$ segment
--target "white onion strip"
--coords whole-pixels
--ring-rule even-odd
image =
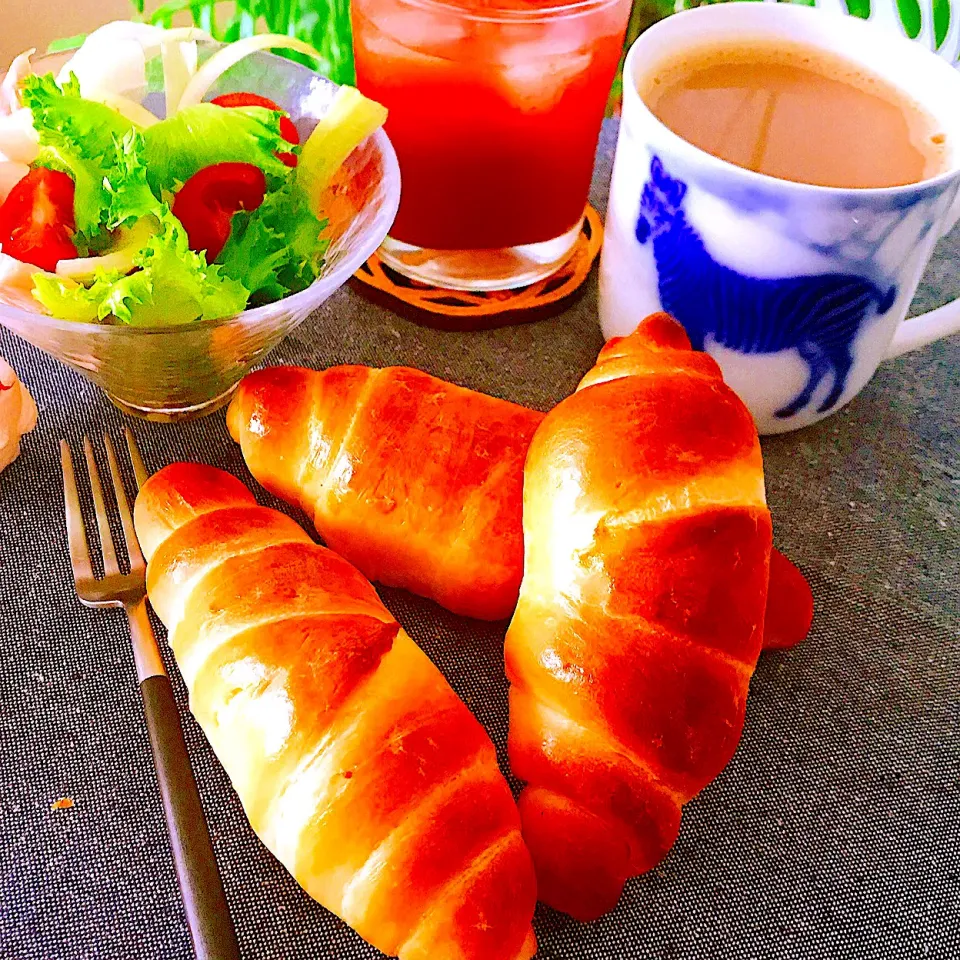
[[[121,96],[100,92],[92,97],[87,98],[101,103],[113,109],[140,129],[144,129],[158,122],[158,118],[143,106],[132,99]]]
[[[36,48],[31,48],[14,58],[0,84],[0,115],[8,115],[13,113],[22,106],[19,94],[19,86],[23,79],[33,73],[30,57],[36,53]]]
[[[196,27],[180,27],[164,29],[165,28],[156,28],[161,31],[161,35],[147,42],[142,42],[147,60],[156,55],[160,52],[160,48],[164,43],[182,42],[213,41],[210,34]]]
[[[235,41],[217,52],[199,69],[185,89],[179,105],[182,108],[201,103],[204,97],[220,76],[245,57],[259,50],[281,48],[291,49],[321,60],[321,56],[315,48],[305,42],[289,36],[274,34],[261,34]]]
[[[64,83],[73,72],[79,79],[83,96],[89,98],[100,92],[128,95],[138,100],[146,90],[146,62],[160,55],[163,43],[206,41],[213,40],[206,32],[194,27],[173,28],[168,30],[147,24],[124,21],[114,21],[94,30],[58,73],[58,82]]]
[[[171,118],[179,107],[182,96],[190,81],[197,71],[197,43],[192,41],[185,42],[177,41],[168,42],[161,42],[161,55],[163,67],[166,116]]]
[[[131,227],[121,230],[114,250],[99,256],[58,260],[55,273],[58,277],[75,280],[93,279],[98,269],[128,273],[135,268],[134,258],[157,231],[158,226],[154,218],[142,218]]]
[[[117,271],[125,274],[130,272],[134,267],[133,257],[139,250],[119,250],[112,253],[96,257],[65,259],[59,260],[56,265],[56,274],[59,278],[80,281],[93,279],[98,268],[108,272]]]

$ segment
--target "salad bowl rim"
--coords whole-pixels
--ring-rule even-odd
[[[329,286],[331,293],[343,286],[356,271],[379,247],[387,235],[399,209],[400,195],[400,170],[395,150],[387,134],[381,127],[369,137],[382,157],[384,168],[381,181],[385,186],[384,199],[373,221],[362,235],[362,241],[327,273],[316,278],[307,288],[273,302],[221,317],[196,320],[184,323],[143,325],[78,321],[53,317],[45,313],[16,306],[0,299],[0,324],[17,333],[10,322],[37,324],[54,331],[76,333],[82,330],[96,336],[119,336],[170,335],[180,332],[212,329],[232,323],[254,324],[272,318],[281,306],[294,312],[304,307],[309,309],[314,289],[321,284]],[[338,87],[343,85],[302,64],[295,64],[312,75]],[[44,62],[63,58],[63,53],[48,53],[35,59],[34,64],[41,67]],[[256,55],[282,61],[284,59],[266,51],[258,51]],[[227,45],[215,40],[202,42],[220,47]],[[1,81],[6,72],[0,72]]]

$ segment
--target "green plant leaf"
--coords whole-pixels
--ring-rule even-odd
[[[114,158],[104,179],[104,187],[109,199],[109,211],[107,225],[110,230],[148,216],[161,216],[162,205],[148,184],[143,135],[135,131],[129,131],[123,138],[114,140]]]
[[[901,22],[908,37],[914,39],[920,34],[922,26],[922,16],[919,4],[916,0],[897,0],[897,6],[899,11]]]
[[[934,29],[934,36],[936,49],[939,49],[943,44],[949,29],[950,21],[952,14],[950,0],[932,0],[932,5]]]
[[[349,0],[327,0],[323,3],[313,0],[237,0],[229,5],[230,15],[223,27],[218,27],[216,20],[218,9],[227,0],[168,0],[149,15],[148,22],[168,28],[178,13],[189,12],[195,24],[204,29],[217,39],[229,42],[261,32],[272,32],[291,35],[310,43],[320,52],[323,58],[319,65],[310,58],[295,51],[277,50],[278,54],[314,69],[319,66],[320,71],[338,83],[356,84]],[[143,0],[134,0],[142,11]]]
[[[870,0],[845,0],[848,13],[853,16],[863,19],[868,19],[871,12],[871,7]]]
[[[47,55],[52,54],[71,51],[78,49],[82,45],[86,38],[87,34],[78,34],[73,36],[58,39],[51,42],[46,49]]]
[[[191,0],[169,0],[155,9],[149,16],[148,21],[153,24],[160,24],[169,22],[176,14],[193,9],[197,4]]]

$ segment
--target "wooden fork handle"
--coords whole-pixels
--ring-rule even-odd
[[[238,945],[186,747],[170,680],[166,675],[154,675],[143,679],[140,685],[155,764],[180,889],[197,960],[239,960]]]

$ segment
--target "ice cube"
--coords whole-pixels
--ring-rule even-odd
[[[567,88],[591,68],[593,44],[586,25],[576,18],[551,23],[525,24],[493,38],[494,48],[493,58],[500,64],[500,72],[510,100],[526,112],[546,112],[556,105]]]
[[[422,9],[396,6],[382,12],[378,11],[375,17],[362,17],[368,21],[358,32],[361,36],[361,44],[376,54],[389,58],[432,56],[450,60],[458,60],[457,45],[467,37],[467,27],[462,18],[447,14],[434,14]]]
[[[555,107],[569,85],[590,68],[592,56],[588,50],[542,53],[533,45],[526,44],[511,51],[510,57],[505,60],[501,58],[500,72],[508,99],[525,112],[545,112]]]

